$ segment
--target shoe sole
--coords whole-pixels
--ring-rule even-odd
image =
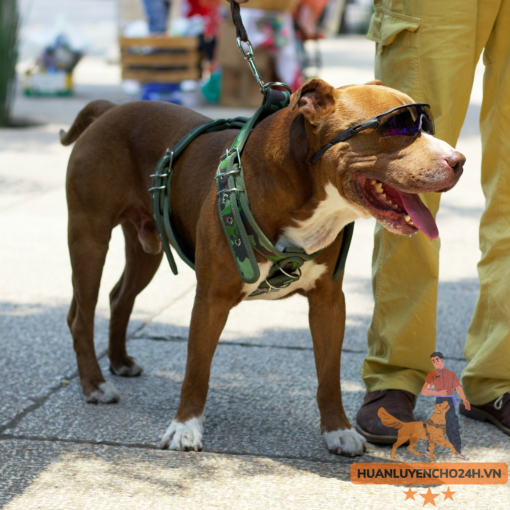
[[[483,422],[488,421],[492,423],[504,433],[510,436],[510,428],[504,426],[499,420],[489,413],[485,411],[477,409],[472,409],[468,411],[465,407],[463,403],[460,403],[459,408],[459,412],[463,415],[470,418]]]
[[[388,444],[392,445],[396,443],[398,436],[388,436],[374,435],[369,433],[361,428],[357,422],[355,428],[357,432],[364,436],[367,441],[371,443],[380,444]],[[409,441],[405,441],[407,442],[402,444],[405,444]]]

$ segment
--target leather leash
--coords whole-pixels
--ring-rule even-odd
[[[240,39],[243,42],[249,42],[246,30],[242,21],[240,10],[240,5],[236,2],[234,0],[230,0],[230,5],[232,18],[236,29],[236,37]]]

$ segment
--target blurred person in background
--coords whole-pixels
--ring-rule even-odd
[[[170,9],[170,0],[143,0],[144,7],[148,21],[149,31],[152,35],[166,33]]]

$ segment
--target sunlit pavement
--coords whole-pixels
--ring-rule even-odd
[[[296,297],[279,303],[262,302],[244,303],[232,311],[214,360],[206,416],[203,454],[158,451],[157,443],[176,410],[185,365],[186,339],[194,292],[194,274],[179,260],[179,276],[173,276],[165,262],[148,288],[138,298],[129,329],[129,350],[147,368],[141,378],[126,379],[110,376],[106,355],[108,317],[108,294],[123,270],[124,258],[121,230],[114,231],[103,278],[96,320],[95,344],[105,376],[114,382],[123,397],[117,405],[97,406],[85,404],[77,377],[71,338],[65,320],[71,297],[70,268],[66,240],[65,168],[71,151],[58,143],[58,130],[67,129],[78,112],[90,99],[106,98],[119,103],[130,99],[121,90],[118,69],[98,55],[85,58],[76,71],[76,96],[69,99],[31,99],[17,96],[15,116],[40,121],[42,125],[0,131],[0,222],[3,242],[0,254],[0,340],[2,375],[0,390],[0,501],[6,509],[213,508],[408,508],[422,501],[405,501],[404,486],[353,486],[349,480],[350,459],[329,454],[319,430],[319,416],[315,401],[316,380],[305,298]],[[477,295],[478,225],[484,202],[479,183],[480,141],[477,122],[481,96],[481,69],[477,75],[472,101],[458,148],[468,157],[465,172],[458,186],[444,196],[438,222],[442,240],[441,271],[438,312],[438,348],[446,355],[447,366],[459,374],[463,367],[463,343]],[[373,305],[370,267],[374,221],[359,220],[346,269],[347,328],[342,359],[342,387],[347,414],[352,423],[365,391],[358,371],[366,350],[366,333]],[[373,45],[359,36],[321,42],[324,64],[321,76],[336,86],[372,80]],[[509,439],[492,426],[460,417],[463,452],[475,461],[510,461]],[[508,508],[509,486],[464,486],[454,486],[454,503],[436,497],[436,506],[482,509]],[[390,448],[371,446],[365,455],[354,461],[390,460]],[[418,398],[415,419],[428,419],[434,399]],[[208,107],[200,110],[212,117],[230,117],[251,112]],[[448,450],[437,446],[438,461],[453,461]],[[405,461],[417,460],[403,447],[398,456]],[[416,448],[424,454],[426,444],[422,442]],[[435,494],[447,488],[433,487]]]

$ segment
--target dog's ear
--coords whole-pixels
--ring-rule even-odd
[[[335,102],[334,95],[335,89],[325,81],[317,78],[313,78],[304,84],[291,96],[290,105],[290,109],[293,110],[298,106],[298,110],[312,125],[319,125],[322,119],[333,112],[335,108]]]
[[[366,85],[373,85],[384,86],[383,82],[380,80],[373,80],[368,82],[367,81]]]

